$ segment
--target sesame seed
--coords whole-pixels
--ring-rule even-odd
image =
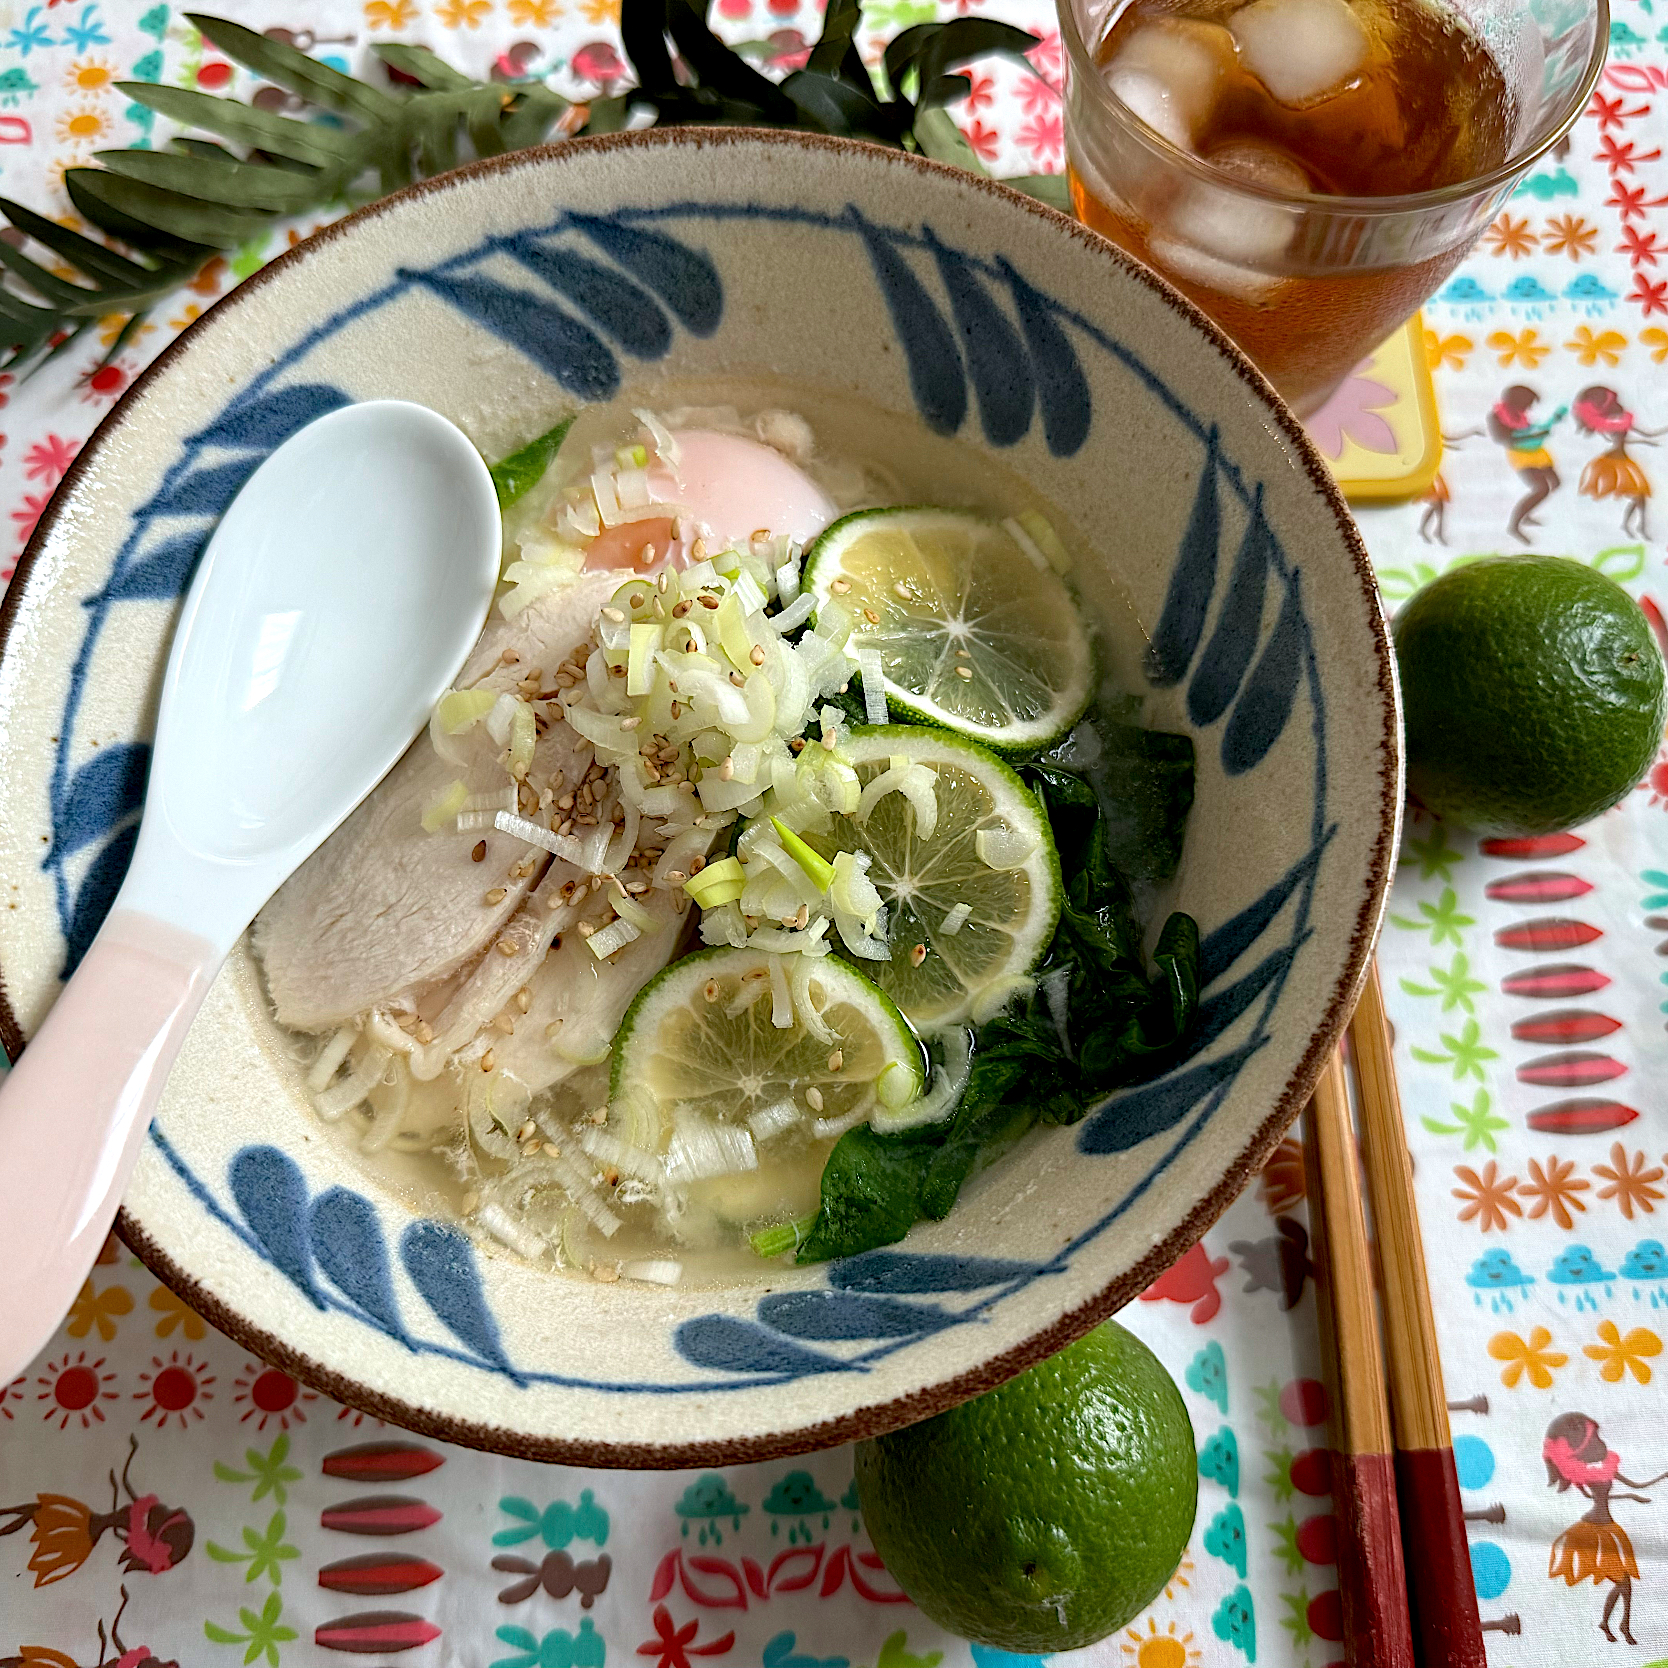
[[[703,996],[707,1002],[712,1003],[717,1001],[721,993],[717,980],[709,980],[703,988]]]
[[[500,938],[497,942],[495,947],[499,953],[507,958],[514,957],[518,952],[517,948],[508,938]]]
[[[674,721],[682,717],[683,708],[680,703],[674,700],[670,706],[670,710],[671,716]]]
[[[484,839],[477,842],[472,849],[471,860],[477,863],[483,862],[487,854],[487,844]]]
[[[620,1277],[618,1264],[599,1263],[592,1268],[593,1279],[603,1283],[617,1283]]]
[[[563,811],[569,811],[573,808],[574,802],[574,794],[570,791],[557,800],[557,808]]]
[[[484,893],[484,902],[489,905],[495,905],[503,900],[508,895],[505,887],[495,887]]]
[[[814,1085],[806,1089],[806,1101],[812,1110],[819,1113],[824,1110],[824,1102],[822,1094]]]
[[[515,1028],[515,1019],[506,1012],[501,1012],[493,1021],[494,1029],[506,1035],[513,1035]]]
[[[506,649],[501,652],[500,664],[507,666],[519,663],[520,657],[518,653],[512,649]]]
[[[872,625],[878,625],[880,622],[880,616],[873,608],[865,607],[862,611],[864,618]]]
[[[973,675],[972,670],[968,665],[957,665],[955,669],[957,675],[964,680],[971,680]]]
[[[650,567],[656,561],[658,553],[654,544],[650,542],[643,545],[638,553],[637,562],[638,567]],[[664,582],[659,589],[665,590]]]
[[[910,957],[911,965],[915,967],[921,966],[927,956],[927,949],[924,943],[918,943],[910,950]]]
[[[751,535],[752,542],[757,543],[768,541],[771,535],[769,529],[762,528],[754,529]]]
[[[622,623],[626,618],[625,613],[620,609],[606,605],[601,611],[604,617],[615,623]]]
[[[691,874],[701,872],[707,865],[707,857],[697,854],[690,860],[690,870]]]
[[[793,753],[797,754],[802,752],[806,744],[803,737],[797,736],[790,739],[789,744],[790,749]]]
[[[970,652],[963,647],[958,647],[955,651],[956,658],[966,659],[970,659]]]
[[[629,731],[637,729],[642,721],[640,715],[633,715],[622,719],[621,726],[622,730]]]
[[[894,595],[905,602],[911,600],[911,593],[908,587],[901,581],[895,581],[892,587]]]
[[[682,619],[689,613],[693,605],[689,599],[682,599],[674,605],[671,612],[674,619]]]
[[[749,659],[754,666],[762,666],[765,659],[765,653],[763,647],[759,645],[754,645],[750,652]]]
[[[419,1044],[427,1045],[434,1040],[434,1032],[431,1025],[424,1021],[419,1021],[415,1028],[414,1035]]]
[[[738,671],[732,671],[729,675],[729,680],[734,686],[739,688],[744,686],[745,680],[742,674]]]
[[[704,593],[699,598],[701,606],[710,610],[715,610],[720,606],[719,599],[711,595]]]
[[[837,739],[836,732],[831,729],[825,731],[821,738],[821,744],[825,751],[832,751],[836,745]]]
[[[727,756],[722,762],[719,773],[721,780],[728,781],[732,779],[734,774],[733,757]]]
[[[843,1068],[843,1051],[836,1049],[828,1056],[827,1067],[830,1072],[840,1072]]]
[[[674,884],[682,884],[688,877],[683,871],[674,869],[667,872],[666,880]]]
[[[524,987],[517,992],[514,1000],[520,1012],[524,1014],[529,1011],[531,1000],[530,990]]]
[[[539,1151],[540,1143],[535,1139],[525,1144],[521,1149],[523,1157],[530,1157],[535,1155]]]
[[[691,555],[696,563],[704,560],[708,554],[708,547],[706,541],[703,537],[697,537],[693,542],[691,549]]]
[[[552,1158],[561,1158],[561,1148],[553,1142],[545,1141],[540,1149],[543,1153]]]
[[[489,1048],[481,1057],[480,1068],[485,1073],[489,1073],[495,1068],[495,1055],[493,1050]]]
[[[577,929],[581,936],[588,939],[596,932],[597,928],[593,923],[583,921],[578,924]]]
[[[850,591],[850,582],[841,576],[832,581],[830,588],[834,593],[844,594]]]

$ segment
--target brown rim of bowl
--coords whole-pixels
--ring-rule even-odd
[[[686,127],[569,140],[482,160],[395,192],[321,229],[221,297],[142,372],[81,448],[35,528],[0,607],[0,656],[4,652],[33,568],[61,513],[61,502],[91,468],[101,443],[124,421],[130,406],[219,310],[309,257],[317,248],[395,206],[483,175],[619,149],[648,150],[671,146],[788,145],[834,157],[854,152],[990,194],[1093,250],[1154,293],[1214,346],[1254,403],[1263,403],[1333,515],[1352,562],[1371,621],[1383,713],[1379,830],[1370,856],[1368,884],[1353,926],[1345,968],[1290,1080],[1267,1116],[1217,1184],[1165,1239],[1105,1288],[1043,1330],[953,1379],[839,1417],[760,1437],[702,1442],[620,1443],[562,1440],[456,1419],[366,1389],[256,1325],[206,1289],[157,1245],[124,1208],[116,1230],[152,1273],[232,1341],[340,1402],[432,1439],[519,1458],[597,1468],[694,1468],[768,1461],[873,1436],[932,1415],[996,1386],[1064,1346],[1127,1304],[1187,1250],[1240,1194],[1309,1099],[1328,1053],[1343,1031],[1366,975],[1389,888],[1402,808],[1399,696],[1388,632],[1368,554],[1336,484],[1295,417],[1244,354],[1204,313],[1152,271],[1074,219],[994,181],[913,154],[846,139],[776,130]],[[14,1060],[25,1044],[0,971],[0,1043]]]

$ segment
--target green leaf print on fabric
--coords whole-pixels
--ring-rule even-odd
[[[251,1584],[265,1574],[275,1587],[281,1585],[283,1563],[300,1557],[299,1548],[285,1542],[286,1516],[281,1510],[273,1514],[264,1533],[246,1525],[241,1531],[246,1550],[242,1552],[223,1547],[211,1540],[206,1543],[206,1550],[211,1559],[224,1563],[249,1562],[245,1580]]]
[[[1392,914],[1390,918],[1395,925],[1406,930],[1429,931],[1433,949],[1446,941],[1458,946],[1461,942],[1461,929],[1476,925],[1475,918],[1460,913],[1456,891],[1449,885],[1443,891],[1436,905],[1422,900],[1416,904],[1423,920],[1415,920]]]
[[[282,1601],[280,1595],[275,1591],[270,1594],[259,1615],[247,1608],[240,1609],[239,1618],[243,1625],[243,1632],[238,1632],[220,1626],[211,1620],[204,1620],[205,1635],[213,1642],[232,1645],[248,1642],[243,1658],[244,1664],[253,1664],[263,1653],[270,1668],[278,1668],[280,1661],[280,1646],[299,1637],[296,1629],[281,1625]]]
[[[1473,1018],[1467,1020],[1458,1035],[1441,1032],[1440,1037],[1446,1051],[1431,1051],[1414,1046],[1409,1049],[1413,1057],[1426,1063],[1451,1065],[1455,1082],[1471,1075],[1481,1082],[1484,1077],[1483,1062],[1499,1058],[1498,1052],[1482,1043],[1479,1023]]]
[[[298,1468],[284,1464],[289,1452],[290,1442],[287,1434],[280,1434],[264,1455],[257,1449],[251,1448],[245,1451],[245,1461],[250,1469],[246,1472],[237,1470],[219,1461],[214,1461],[214,1473],[220,1480],[230,1483],[255,1483],[250,1501],[257,1502],[270,1493],[278,1507],[286,1504],[288,1485],[301,1480],[303,1473]]]
[[[1463,1135],[1465,1152],[1482,1145],[1490,1154],[1498,1151],[1495,1132],[1509,1128],[1509,1121],[1492,1114],[1489,1092],[1479,1088],[1469,1108],[1458,1102],[1450,1104],[1455,1123],[1449,1125],[1427,1115],[1420,1117],[1423,1127],[1434,1134]]]
[[[1300,1575],[1304,1567],[1305,1560],[1297,1545],[1298,1525],[1294,1515],[1289,1512],[1283,1520],[1267,1526],[1275,1540],[1274,1552],[1284,1565],[1289,1575]]]
[[[1476,1012],[1473,997],[1487,989],[1485,982],[1472,978],[1470,963],[1463,951],[1456,950],[1451,965],[1446,969],[1433,965],[1428,970],[1431,985],[1423,985],[1403,976],[1399,981],[1401,989],[1410,995],[1441,998],[1441,1011],[1445,1013],[1459,1006],[1468,1015]]]
[[[1298,1593],[1281,1593],[1280,1598],[1286,1613],[1280,1619],[1281,1626],[1291,1633],[1295,1645],[1300,1649],[1306,1647],[1315,1637],[1308,1619],[1308,1594],[1301,1589]]]
[[[1405,843],[1403,861],[1417,868],[1420,879],[1440,878],[1444,883],[1452,881],[1452,870],[1463,858],[1464,854],[1448,842],[1446,824],[1435,824],[1429,839],[1421,840],[1410,836]]]

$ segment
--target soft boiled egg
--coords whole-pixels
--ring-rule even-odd
[[[835,518],[835,506],[803,471],[772,447],[742,435],[695,429],[676,432],[678,467],[675,473],[664,461],[653,465],[647,476],[650,503],[667,505],[695,524],[695,531],[714,552],[744,543],[757,531],[784,537],[805,546]],[[630,521],[606,529],[588,546],[586,569],[626,568],[641,572],[655,569],[670,559],[675,566],[685,566],[692,538],[676,541],[672,514]]]

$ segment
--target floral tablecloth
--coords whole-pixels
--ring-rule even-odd
[[[0,1393],[0,1663],[91,1665],[377,1662],[516,1668],[852,1668],[1019,1668],[937,1631],[900,1595],[866,1541],[846,1450],[720,1474],[636,1475],[537,1467],[420,1441],[306,1390],[213,1332],[112,1242],[49,1350]],[[1668,754],[1624,807],[1575,834],[1535,842],[1481,842],[1410,819],[1382,955],[1430,1257],[1479,1597],[1494,1666],[1668,1662],[1668,1498],[1650,1481],[1668,1468],[1662,1332],[1668,1328]],[[1461,559],[1532,548],[1587,560],[1632,589],[1666,635],[1662,435],[1668,421],[1668,3],[1615,0],[1611,63],[1570,143],[1535,172],[1424,316],[1449,448],[1442,475],[1422,502],[1360,513],[1391,603]],[[1183,1387],[1198,1439],[1201,1511],[1188,1556],[1150,1611],[1082,1657],[1097,1668],[1320,1668],[1343,1657],[1301,1159],[1288,1141],[1257,1185],[1123,1318],[1156,1348]],[[102,147],[161,137],[113,85],[124,78],[251,92],[171,6],[134,0],[6,0],[0,7],[0,194],[65,211],[60,171]],[[547,76],[568,93],[616,89],[623,77],[614,0],[221,0],[219,10],[349,68],[379,39],[421,40],[476,75]],[[5,577],[75,452],[144,362],[223,291],[285,245],[277,233],[216,262],[108,366],[91,343],[22,386],[0,375],[0,573]],[[994,173],[1053,171],[1062,165],[1059,38],[1044,0],[870,0],[867,41],[952,10],[999,14],[1042,35],[1031,66],[983,65],[958,120]],[[720,27],[787,61],[819,25],[813,0],[716,0]],[[1369,448],[1376,442],[1371,381],[1326,418]],[[1528,462],[1500,439],[1520,416],[1551,425],[1543,456]]]

